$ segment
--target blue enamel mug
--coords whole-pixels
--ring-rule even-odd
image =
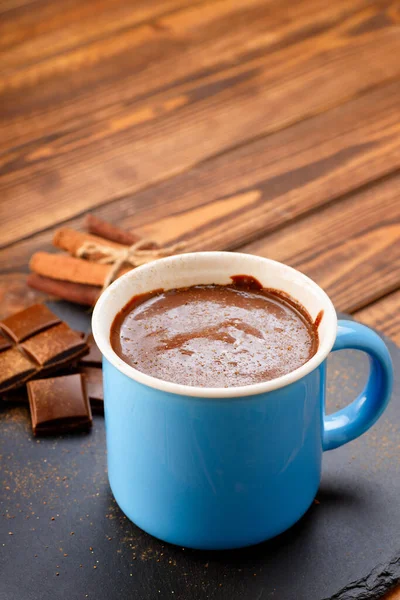
[[[305,275],[281,263],[251,255],[223,252],[200,252],[168,257],[134,269],[115,281],[101,296],[94,310],[92,326],[95,340],[103,356],[104,398],[109,481],[116,500],[123,512],[138,526],[159,539],[181,546],[200,549],[230,549],[256,544],[279,534],[295,523],[307,510],[315,497],[320,481],[322,454],[354,439],[370,428],[383,412],[390,397],[393,373],[389,352],[381,338],[366,326],[349,321],[337,321],[334,306],[325,292]],[[314,319],[319,318],[319,349],[308,362],[290,373],[270,381],[240,387],[222,388],[186,386],[157,379],[136,370],[119,358],[110,345],[110,329],[115,316],[133,296],[161,288],[169,289],[201,284],[230,284],[232,275],[252,275],[266,287],[284,291],[300,302]],[[364,390],[349,406],[331,415],[325,415],[326,360],[330,352],[347,348],[362,350],[370,357],[370,374]]]

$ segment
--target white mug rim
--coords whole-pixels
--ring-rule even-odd
[[[128,272],[116,280],[102,293],[95,306],[92,318],[92,330],[95,341],[103,356],[119,371],[128,377],[148,387],[171,394],[201,398],[229,398],[242,397],[263,394],[288,386],[303,378],[313,371],[326,359],[332,348],[336,338],[337,326],[337,315],[332,302],[324,290],[311,279],[299,271],[283,263],[262,257],[256,257],[250,254],[213,251],[214,252],[196,252],[177,255],[160,259],[138,267]],[[328,331],[323,342],[319,344],[317,352],[302,366],[284,375],[268,381],[242,386],[224,388],[191,386],[162,380],[142,372],[131,366],[120,358],[113,349],[110,342],[110,331],[108,331],[108,340],[101,330],[102,310],[106,303],[112,302],[116,291],[127,279],[140,277],[140,274],[156,265],[161,268],[182,257],[188,256],[205,257],[212,257],[209,255],[231,255],[243,257],[257,258],[267,264],[279,265],[293,277],[312,288],[321,303],[324,314],[323,318],[328,321]],[[114,316],[121,310],[117,307]],[[275,289],[280,289],[278,284]]]

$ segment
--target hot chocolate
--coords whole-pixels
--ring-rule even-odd
[[[111,343],[114,350],[122,359],[136,369],[159,379],[187,385],[205,387],[227,387],[248,385],[273,379],[293,371],[309,360],[318,349],[318,333],[307,311],[296,301],[282,292],[263,288],[259,282],[250,276],[232,276],[232,285],[201,285],[164,291],[158,290],[134,297],[115,318],[111,330]]]

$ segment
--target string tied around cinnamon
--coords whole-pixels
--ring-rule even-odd
[[[148,248],[152,244],[151,240],[143,239],[122,250],[90,241],[86,241],[80,246],[76,252],[77,257],[95,261],[100,264],[110,264],[112,266],[103,284],[102,292],[113,282],[124,263],[129,263],[132,267],[136,267],[151,262],[159,258],[173,255],[183,250],[187,245],[183,242],[177,243],[166,247]]]

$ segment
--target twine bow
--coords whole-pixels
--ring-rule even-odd
[[[109,246],[98,244],[95,242],[86,241],[81,245],[76,252],[77,257],[93,260],[100,264],[109,264],[113,265],[106,278],[103,285],[102,292],[113,282],[123,264],[127,263],[135,267],[145,264],[162,257],[170,256],[184,249],[186,245],[184,242],[179,243],[169,246],[157,248],[149,248],[153,243],[151,240],[143,239],[136,242],[128,248],[122,250]]]

